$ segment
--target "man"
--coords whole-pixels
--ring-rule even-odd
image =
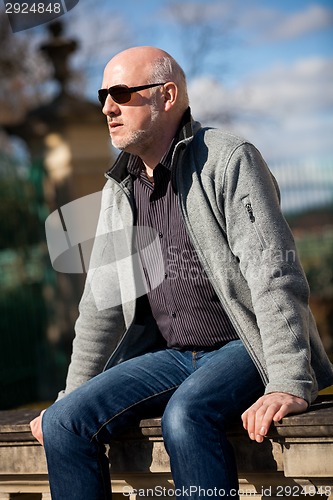
[[[123,430],[145,418],[162,415],[162,431],[178,496],[186,498],[186,488],[196,486],[203,491],[216,488],[217,496],[229,496],[231,489],[237,489],[237,473],[233,453],[225,435],[225,426],[240,415],[251,439],[262,442],[271,424],[289,413],[304,412],[319,390],[333,382],[332,367],[323,350],[308,304],[308,286],[297,257],[292,236],[280,212],[277,186],[258,151],[246,141],[217,130],[203,128],[190,117],[184,72],[169,54],[154,47],[135,47],[118,54],[106,65],[100,96],[113,145],[123,151],[114,166],[110,169],[102,203],[98,234],[117,234],[127,228],[152,228],[158,242],[148,254],[144,252],[146,235],[138,230],[129,237],[143,257],[138,264],[119,267],[113,256],[121,246],[116,237],[97,240],[82,300],[65,394],[31,424],[33,434],[45,445],[52,496],[56,500],[77,499],[98,500],[111,498],[108,463],[103,445]],[[142,294],[141,281],[148,282],[147,293]]]

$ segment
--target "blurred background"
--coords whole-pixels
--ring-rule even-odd
[[[0,341],[0,409],[44,405],[53,400],[64,386],[84,275],[59,273],[52,269],[47,250],[44,225],[48,214],[70,201],[100,190],[104,183],[104,174],[118,153],[111,148],[105,121],[96,98],[105,63],[116,53],[133,45],[156,45],[175,56],[187,74],[192,113],[203,124],[221,127],[244,136],[259,148],[280,184],[283,210],[293,230],[298,248],[312,291],[311,303],[326,350],[333,358],[333,4],[332,0],[206,0],[176,2],[165,0],[124,0],[117,2],[110,0],[80,0],[75,8],[53,22],[13,34],[2,3],[0,7]]]

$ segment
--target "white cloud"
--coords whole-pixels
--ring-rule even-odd
[[[317,31],[333,25],[333,10],[324,7],[320,5],[310,5],[308,8],[293,15],[286,17],[282,23],[276,26],[275,31],[270,33],[271,38],[279,40],[299,37]]]
[[[243,84],[248,89],[249,101],[248,105],[255,109],[264,111],[270,110],[275,115],[281,117],[292,112],[296,112],[302,115],[312,112],[317,113],[328,109],[332,109],[333,103],[333,88],[332,84],[333,74],[333,60],[321,58],[310,58],[298,60],[294,65],[286,64],[278,64],[263,72],[258,74]]]
[[[257,6],[256,8],[242,9],[239,25],[247,30],[255,33],[254,42],[288,40],[296,38],[333,26],[333,9],[327,8],[318,4],[314,4],[308,6],[303,10],[290,14],[276,9]]]
[[[333,74],[333,60],[321,58],[300,59],[295,65],[278,64],[268,70],[258,73],[234,88],[227,88],[218,82],[206,78],[190,82],[189,91],[193,114],[208,125],[222,126],[233,129],[258,145],[271,160],[299,158],[311,155],[333,155],[333,87],[331,83]]]
[[[205,1],[204,2],[190,1],[180,3],[176,0],[164,4],[158,14],[162,13],[167,21],[174,21],[178,22],[179,20],[186,25],[191,25],[197,23],[198,21],[204,23],[221,23],[221,21],[225,21],[231,17],[234,17],[234,9],[232,3],[227,2]]]

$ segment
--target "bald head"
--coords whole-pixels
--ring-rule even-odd
[[[134,81],[126,84],[134,86],[146,83],[169,82],[173,82],[177,85],[178,93],[176,107],[179,112],[183,113],[189,105],[187,90],[186,78],[183,70],[171,55],[161,49],[150,46],[139,46],[130,48],[119,53],[110,60],[105,69],[105,74],[111,71],[115,74],[120,73],[125,69],[130,69]],[[125,83],[120,80],[112,84]]]
[[[102,111],[106,117],[113,145],[119,149],[139,156],[148,170],[155,168],[169,147],[176,133],[188,104],[185,74],[178,64],[169,54],[162,50],[154,47],[135,47],[126,50],[113,57],[106,66],[103,78],[102,89],[108,89],[121,86],[134,87],[129,96],[125,92],[125,103],[112,96],[112,90],[102,94],[106,96],[103,106]]]
[[[109,64],[133,64],[138,67],[144,65],[143,67],[151,65],[153,61],[163,57],[171,57],[168,53],[156,47],[148,46],[139,46],[127,49],[115,55],[109,62]]]

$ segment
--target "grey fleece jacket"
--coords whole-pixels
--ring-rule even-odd
[[[317,395],[317,390],[333,384],[333,368],[325,353],[312,315],[308,305],[309,288],[297,255],[292,234],[280,210],[277,184],[257,149],[251,144],[238,137],[215,129],[203,128],[196,122],[192,122],[194,134],[176,145],[173,160],[173,178],[185,224],[202,264],[237,332],[257,367],[266,386],[265,392],[287,392],[311,402]],[[60,398],[103,370],[155,347],[161,338],[154,321],[150,315],[142,316],[136,297],[143,294],[138,277],[139,264],[133,252],[132,243],[135,220],[133,196],[133,181],[126,169],[129,155],[123,152],[108,174],[108,180],[103,191],[102,204],[95,243],[83,295],[80,304],[71,362],[68,373],[66,388]]]

